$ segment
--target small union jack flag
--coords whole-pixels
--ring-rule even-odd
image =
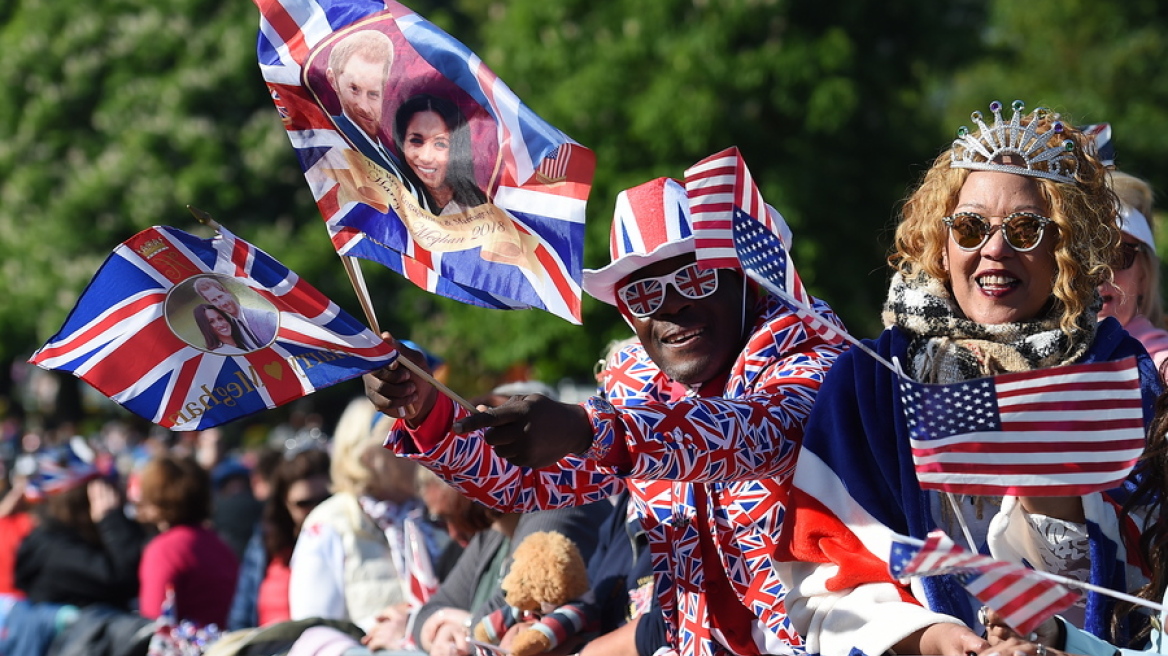
[[[39,501],[51,496],[68,490],[98,477],[100,473],[96,466],[84,460],[68,445],[49,448],[32,456],[32,471],[27,474],[27,481],[24,496],[31,501]]]
[[[1076,593],[1035,571],[1021,565],[996,560],[988,556],[970,552],[956,545],[943,531],[933,530],[924,542],[904,536],[893,537],[889,563],[890,574],[899,579],[912,577],[955,574],[959,582],[975,597],[998,612],[1006,624],[1023,634],[1028,634],[1044,621],[1074,603],[1078,597]]]
[[[180,430],[204,429],[300,398],[312,392],[392,363],[398,355],[395,349],[275,259],[220,227],[220,235],[208,241],[169,227],[150,227],[123,243],[106,259],[60,330],[29,361],[43,368],[69,371],[136,414],[165,427]]]

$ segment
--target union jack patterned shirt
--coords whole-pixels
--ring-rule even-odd
[[[386,446],[401,455],[417,459],[468,496],[499,509],[521,512],[589,503],[619,493],[627,484],[649,538],[656,588],[666,622],[669,650],[688,656],[712,656],[732,653],[719,637],[706,586],[703,562],[717,558],[735,595],[756,617],[754,653],[802,653],[802,642],[788,621],[783,603],[785,592],[775,571],[773,556],[784,515],[784,503],[805,424],[825,373],[845,346],[827,342],[774,298],[765,297],[751,337],[730,370],[721,396],[690,394],[672,401],[672,384],[638,344],[624,348],[603,375],[607,400],[595,397],[584,404],[594,427],[594,447],[583,456],[568,456],[552,466],[536,470],[514,466],[496,455],[477,433],[459,437],[450,432],[427,450],[413,438],[442,428],[430,422],[450,422],[468,413],[442,395],[422,426],[412,431],[400,420],[387,437]],[[825,303],[815,300],[815,308],[830,320],[838,321]]]

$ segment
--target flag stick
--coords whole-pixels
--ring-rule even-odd
[[[761,274],[749,268],[744,268],[745,273],[783,301],[797,310],[808,319],[816,322],[826,327],[833,333],[839,336],[872,357],[878,362],[901,377],[902,374],[897,367],[855,338],[840,327],[828,323],[811,307],[797,300],[791,295],[768,280]]]
[[[1062,584],[1071,587],[1079,588],[1091,591],[1152,609],[1159,613],[1163,613],[1165,608],[1162,604],[1093,584],[1039,570],[1030,570],[1036,575]],[[900,541],[917,546],[923,546],[925,542],[919,539],[901,535],[897,537]]]
[[[357,257],[340,256],[346,272],[353,286],[370,326],[378,335],[380,332],[370,296]],[[413,374],[424,380],[457,403],[472,413],[477,412],[477,408],[409,359],[405,357],[399,357],[391,368],[398,363],[410,370]],[[407,410],[407,414],[413,414],[414,410],[411,406]]]
[[[195,207],[187,203],[186,207],[198,221],[216,230],[220,229],[220,224],[217,223],[210,214],[205,211]]]

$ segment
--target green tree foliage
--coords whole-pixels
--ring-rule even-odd
[[[1061,111],[1077,124],[1108,122],[1112,125],[1118,167],[1162,187],[1168,183],[1168,92],[1168,77],[1163,76],[1162,63],[1168,59],[1168,6],[1156,1],[1106,2],[1036,0],[1025,3],[994,1],[981,52],[951,79],[936,82],[949,96],[948,124],[969,124],[969,112],[977,108],[983,111],[991,100],[999,99],[1008,105],[1014,98],[1023,99],[1032,108],[1041,104]]]
[[[887,276],[883,262],[887,247],[884,231],[915,164],[923,163],[935,151],[940,131],[921,94],[926,79],[961,61],[977,38],[966,26],[981,23],[976,3],[802,3],[773,0],[628,0],[621,3],[463,0],[458,6],[482,26],[476,35],[460,35],[533,109],[597,153],[598,169],[589,206],[587,264],[595,268],[608,262],[608,230],[616,192],[660,175],[681,178],[687,166],[730,145],[739,145],[767,200],[783,212],[796,233],[795,256],[810,290],[832,302],[859,334],[874,334]],[[594,361],[607,341],[630,333],[613,309],[586,298],[584,331],[571,329],[534,314],[507,316],[505,331],[527,326],[521,335],[555,335],[551,342],[528,338],[508,348],[531,351],[543,374],[579,373],[583,364]],[[463,336],[481,315],[455,308],[448,314],[450,329]],[[496,333],[481,348],[497,348]]]
[[[784,213],[796,234],[794,256],[811,291],[830,302],[858,335],[875,335],[888,274],[884,261],[899,199],[970,111],[996,98],[1066,108],[1076,120],[1112,122],[1123,168],[1155,180],[1164,179],[1168,82],[1156,73],[1165,56],[1166,9],[1154,0],[1034,2],[795,2],[791,0],[555,0],[420,0],[410,6],[468,44],[536,111],[598,154],[598,170],[588,210],[587,266],[606,264],[610,216],[617,191],[659,176],[681,177],[687,165],[731,145],[740,146],[768,201]],[[182,208],[193,203],[290,266],[355,315],[361,311],[331,247],[256,66],[254,45],[258,14],[252,3],[209,0],[113,0],[88,6],[14,0],[0,4],[0,218],[0,283],[8,296],[0,311],[0,361],[24,358],[55,331],[111,247],[150,224],[168,224],[207,235]],[[494,312],[430,296],[375,264],[363,266],[382,327],[422,343],[448,360],[454,387],[473,395],[519,364],[544,380],[585,377],[607,341],[630,333],[613,309],[585,298],[583,329],[541,312]],[[348,384],[340,394],[358,394],[358,384]]]

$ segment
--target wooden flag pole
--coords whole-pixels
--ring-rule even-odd
[[[357,258],[341,255],[341,260],[357,295],[370,326],[377,334],[381,333],[363,275]],[[472,413],[477,412],[477,408],[409,359],[405,357],[398,357],[393,367],[399,362],[415,375],[424,380],[457,403]],[[414,410],[412,407],[407,410],[407,414],[413,414]]]

